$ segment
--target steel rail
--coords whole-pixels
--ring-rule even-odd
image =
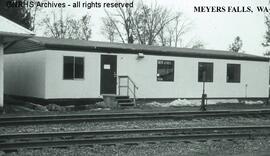
[[[143,133],[169,133],[176,132],[181,133],[185,132],[204,131],[221,131],[228,130],[226,131],[235,130],[261,130],[265,129],[270,130],[270,125],[265,125],[267,126],[233,126],[227,127],[229,126],[209,127],[196,127],[176,128],[167,128],[147,129],[135,129],[115,130],[105,130],[87,131],[83,131],[63,132],[57,132],[37,133],[26,133],[8,134],[0,135],[0,140],[15,138],[26,138],[45,137],[49,137],[70,136],[75,136],[96,135],[101,135],[118,134],[122,134]]]
[[[149,115],[160,115],[187,114],[208,114],[227,113],[270,113],[270,109],[254,109],[252,110],[249,109],[245,110],[232,110],[234,111],[228,110],[221,110],[201,112],[202,111],[167,111],[147,112],[136,112],[114,113],[116,112],[108,113],[102,113],[82,114],[71,114],[43,115],[31,115],[7,116],[2,116],[0,117],[0,121],[2,120],[6,120],[21,119],[37,118],[35,119],[50,118],[61,118],[74,117],[78,118],[89,117],[107,117],[116,116],[114,117],[121,116],[135,116],[140,115],[138,116]]]
[[[123,113],[101,114],[82,114],[60,115],[52,115],[28,116],[6,117],[0,117],[0,126],[22,125],[29,124],[43,124],[56,123],[83,122],[106,121],[110,121],[133,120],[141,120],[164,119],[187,119],[198,118],[215,117],[238,116],[246,116],[253,115],[251,116],[264,115],[270,115],[270,110],[246,110],[244,111],[220,111],[198,112],[175,112],[177,111],[171,112],[149,112],[127,113]]]
[[[237,138],[241,137],[250,138],[257,136],[270,136],[270,126],[266,125],[267,126],[251,126],[217,127],[199,127],[172,129],[154,129],[122,130],[115,130],[82,132],[69,132],[47,133],[22,134],[0,135],[0,150],[8,150],[20,148],[32,148],[68,146],[73,145],[85,145],[100,144],[123,143],[133,143],[155,141],[169,141],[201,139],[207,139],[230,138]],[[120,135],[123,134],[149,134],[147,135],[128,137],[115,137],[110,135]],[[5,140],[15,140],[19,138],[24,138],[23,141],[12,142],[8,141],[5,142]],[[68,136],[80,136],[86,138],[70,138],[64,139]],[[50,138],[46,140],[36,140],[34,139],[48,137]],[[98,135],[105,135],[102,137],[98,137]],[[26,139],[25,138],[31,139],[30,141]],[[49,139],[51,138],[58,138],[56,139]],[[185,132],[189,132],[186,135]],[[173,133],[169,135],[168,133]]]

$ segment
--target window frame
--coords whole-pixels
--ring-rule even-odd
[[[156,70],[157,68],[156,75],[156,81],[159,82],[174,82],[175,77],[174,79],[175,75],[175,61],[174,60],[170,60],[158,59],[157,62],[157,66]],[[159,62],[158,64],[159,61],[165,61],[172,62],[173,68],[173,75],[172,80],[160,80],[158,79],[159,75],[158,77],[159,72],[158,74],[159,67],[158,69]]]
[[[65,56],[67,55],[63,56],[63,71],[62,69],[63,73],[63,80],[84,80],[85,78],[85,57],[83,56]],[[65,57],[72,57],[73,59],[73,74],[72,78],[68,79],[70,78],[65,78],[65,70],[64,72],[65,66]],[[75,68],[76,63],[75,62],[76,58],[82,58],[83,62],[83,77],[81,78],[77,78],[75,77],[76,73],[76,66]]]
[[[201,83],[202,82],[213,83],[214,81],[214,63],[212,62],[198,62],[198,70],[197,74],[198,72],[198,77],[197,81]],[[203,77],[201,81],[200,79],[200,64],[208,64],[212,65],[212,67],[211,80],[209,81],[205,80],[207,81],[203,81]]]
[[[226,83],[241,83],[241,64],[233,63],[227,63],[227,67],[226,76]],[[228,68],[229,70],[228,66],[231,65],[235,65],[239,66],[239,80],[237,81],[228,81]]]

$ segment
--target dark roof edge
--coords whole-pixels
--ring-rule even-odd
[[[161,52],[153,50],[140,50],[128,48],[115,48],[87,46],[66,45],[49,44],[45,43],[39,41],[34,39],[31,39],[27,41],[30,42],[40,45],[38,46],[40,47],[35,49],[21,50],[17,52],[13,52],[5,53],[6,55],[11,54],[22,53],[38,51],[43,50],[63,50],[68,51],[93,52],[98,52],[113,53],[120,54],[118,53],[127,54],[133,54],[144,53],[144,55],[168,56],[176,57],[180,57],[201,58],[222,59],[238,60],[255,61],[269,62],[269,58],[258,56],[249,55],[243,56],[226,55],[222,54],[209,54],[201,53],[181,52],[163,51]]]
[[[7,32],[0,31],[0,36],[9,37],[29,37],[29,38],[34,36],[34,34],[27,34],[21,33]]]
[[[181,52],[182,53],[174,52],[163,52],[161,53],[156,51],[150,50],[143,50],[127,49],[115,48],[111,48],[91,47],[86,47],[67,45],[55,45],[45,44],[44,46],[49,50],[56,50],[75,51],[86,51],[101,52],[111,53],[134,54],[138,54],[139,52],[143,53],[144,52],[148,52],[143,55],[148,55],[165,56],[184,57],[198,58],[227,59],[235,60],[239,60],[256,61],[269,62],[269,58],[263,57],[257,56],[259,57],[247,56],[242,57],[238,56],[233,56],[218,54],[220,55],[206,54],[200,54],[196,53],[196,54],[188,52],[185,53]]]

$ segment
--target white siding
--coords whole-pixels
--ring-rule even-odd
[[[4,57],[3,53],[4,51],[2,42],[0,39],[0,107],[3,107],[3,86],[4,88],[3,84],[4,86],[3,77],[3,69],[4,71],[3,66],[3,57]]]
[[[46,98],[101,98],[100,94],[100,54],[94,53],[79,52],[57,51],[47,52],[46,65]],[[84,57],[84,64],[85,62],[84,71],[85,71],[84,75],[84,79],[72,80],[63,80],[63,56],[73,56]]]
[[[268,97],[269,66],[268,62],[245,61],[218,59],[211,59],[180,57],[153,56],[147,55],[143,58],[138,60],[137,55],[127,54],[118,54],[117,59],[117,75],[129,75],[139,88],[137,92],[138,98],[200,98],[202,93],[202,83],[198,82],[198,62],[214,62],[214,67],[213,82],[206,84],[206,91],[208,97],[217,98],[246,97],[245,87],[247,83],[247,97]],[[47,51],[8,55],[6,56],[5,65],[6,78],[5,83],[5,92],[11,94],[28,96],[41,97],[48,99],[57,98],[100,98],[100,53],[62,51],[57,51],[45,50]],[[80,80],[63,80],[63,56],[73,56],[84,57],[85,67],[84,79]],[[156,75],[157,73],[157,60],[175,60],[174,75],[174,82],[167,82],[157,81]],[[227,63],[232,63],[241,64],[241,83],[226,83]]]
[[[198,81],[198,62],[213,62],[214,65],[213,82],[206,83],[206,92],[209,97],[245,97],[245,86],[247,83],[247,97],[268,97],[268,64],[267,62],[245,61],[234,60],[212,59],[177,57],[153,56],[145,55],[144,59],[137,60],[135,55],[128,55],[122,54],[118,56],[118,74],[125,75],[129,75],[136,83],[139,87],[138,94],[139,99],[140,98],[197,98],[201,97],[202,91],[202,83]],[[157,59],[170,60],[175,60],[175,69],[174,82],[164,82],[156,80],[157,68]],[[227,63],[232,63],[241,64],[241,83],[226,83]]]
[[[44,98],[45,96],[45,63],[46,53],[42,52],[35,52],[15,54],[5,55],[4,66],[4,73],[5,71],[4,80],[4,85],[5,83],[4,90],[5,94],[15,95],[22,96],[28,96],[33,97]]]
[[[198,82],[198,62],[214,62],[214,74],[213,76],[214,82],[206,83],[206,92],[209,97],[229,97],[246,97],[246,83],[247,85],[247,97],[268,97],[268,81],[269,77],[268,72],[268,62],[244,61],[234,60],[212,59],[177,57],[155,56],[146,55],[143,59],[137,59],[137,55],[127,54],[118,54],[117,61],[117,75],[129,75],[139,88],[137,92],[138,98],[197,98],[201,97],[202,91],[202,83]],[[96,98],[100,97],[100,53],[75,52],[59,51],[47,52],[46,77],[46,98]],[[63,80],[63,56],[77,56],[85,58],[85,76],[84,80]],[[175,66],[174,68],[175,72],[174,82],[167,82],[157,81],[156,77],[157,71],[157,59],[170,60],[175,60]],[[227,83],[226,81],[227,63],[232,63],[241,64],[241,83]]]

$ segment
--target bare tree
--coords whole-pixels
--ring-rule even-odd
[[[190,30],[190,27],[191,23],[182,17],[182,13],[178,12],[174,17],[175,17],[170,23],[165,26],[165,27],[159,35],[160,43],[161,41],[162,45],[178,47],[184,47],[183,42],[184,35]],[[163,42],[165,41],[166,43]]]
[[[80,22],[82,38],[81,39],[85,40],[89,40],[91,38],[92,30],[90,25],[91,21],[91,16],[89,15],[85,15],[81,18]]]
[[[138,43],[151,45],[156,44],[159,34],[161,34],[160,38],[163,38],[163,41],[160,43],[164,45],[164,35],[164,29],[170,22],[176,18],[177,17],[171,16],[171,12],[167,9],[161,6],[160,6],[156,3],[152,4],[150,7],[146,5],[141,2],[138,7],[137,11],[136,12],[136,16],[134,16],[134,23],[136,32],[136,36],[139,41],[140,42]]]
[[[174,21],[175,26],[175,30],[174,34],[175,40],[174,38],[175,47],[178,47],[179,42],[183,36],[185,34],[189,31],[191,23],[186,20],[183,18],[182,17],[182,13],[179,12],[179,14],[178,12]]]
[[[158,34],[159,38],[160,41],[161,45],[162,46],[167,46],[169,41],[168,42],[168,37],[167,39],[165,29],[162,29],[159,35]]]
[[[107,18],[110,22],[111,25],[113,25],[117,33],[116,33],[120,38],[123,43],[132,43],[134,42],[133,35],[133,25],[132,16],[134,16],[134,13],[133,8],[128,7],[126,8],[118,7],[120,8],[115,9],[114,12],[108,12],[106,9],[105,11]],[[103,33],[104,35],[106,34],[104,33]],[[111,32],[106,32],[109,33]]]
[[[106,17],[102,19],[103,24],[102,33],[110,42],[114,42],[117,34],[117,31],[114,24],[112,20],[109,19],[111,18]]]
[[[62,9],[60,10],[60,16],[57,16],[59,13],[53,12],[52,13],[51,18],[48,14],[42,21],[42,23],[45,27],[45,35],[50,37],[59,38],[67,38],[85,40],[90,40],[92,31],[90,23],[91,21],[91,16],[89,15],[85,15],[80,19],[73,19],[67,16],[64,16],[63,13]]]
[[[107,17],[106,16],[107,21],[103,23],[105,28],[108,23],[108,19],[110,21],[110,25],[114,28],[117,35],[123,43],[135,43],[152,45],[155,44],[160,44],[159,39],[159,34],[162,33],[165,26],[169,24],[172,20],[177,17],[171,16],[171,12],[167,9],[155,3],[150,6],[147,5],[142,2],[136,3],[134,8],[118,8],[113,11],[107,12],[109,11],[105,10]],[[111,30],[108,30],[103,33],[106,37],[110,36]]]
[[[67,31],[68,27],[67,25],[70,20],[70,18],[68,17],[63,18],[63,12],[61,8],[60,13],[60,17],[58,17],[56,12],[52,12],[51,17],[48,15],[42,20],[42,24],[46,25],[45,26],[45,32],[44,32],[46,36],[57,38],[68,38]]]

